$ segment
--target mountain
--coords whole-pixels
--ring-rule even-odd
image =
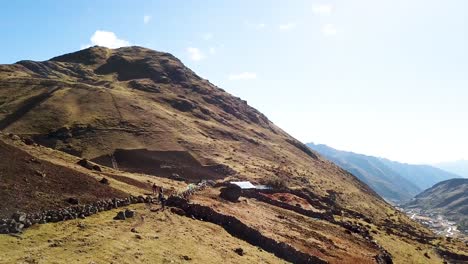
[[[460,161],[446,162],[442,163],[434,164],[434,166],[461,176],[467,178],[468,178],[468,160],[458,160]]]
[[[46,223],[26,230],[20,238],[0,235],[0,260],[10,263],[58,262],[72,257],[79,263],[108,263],[118,261],[124,263],[165,263],[191,260],[195,263],[218,263],[227,259],[234,263],[400,263],[407,261],[418,263],[440,263],[446,252],[456,252],[459,245],[454,242],[441,242],[426,228],[413,221],[387,203],[364,183],[351,174],[325,159],[285,132],[245,101],[230,94],[197,75],[173,55],[140,47],[112,49],[93,47],[43,61],[21,61],[11,65],[0,65],[0,147],[4,148],[0,170],[1,183],[6,179],[5,187],[0,189],[0,197],[12,197],[1,203],[2,218],[15,211],[11,219],[0,220],[0,233],[17,231],[34,223]],[[150,196],[152,183],[164,187],[169,210],[162,210]],[[245,180],[272,187],[266,190],[240,190],[228,182]]]
[[[428,188],[438,182],[453,178],[458,178],[459,176],[428,165],[414,165],[401,163],[382,158],[349,152],[337,150],[325,145],[316,145],[311,142],[308,146],[346,170],[350,172],[366,183],[379,194],[388,200],[399,203],[407,201],[423,190]]]
[[[435,185],[419,194],[411,201],[404,206],[408,208],[418,208],[430,213],[443,215],[448,219],[458,223],[462,230],[468,230],[468,179],[461,178],[459,179],[452,179],[441,182]]]
[[[403,177],[417,185],[420,188],[424,190],[430,188],[435,184],[439,182],[454,178],[460,178],[460,175],[455,174],[432,166],[426,165],[418,165],[408,164],[391,161],[387,159],[381,159],[383,163],[398,173]]]
[[[421,191],[422,189],[414,183],[400,175],[398,172],[387,166],[385,162],[379,158],[355,153],[337,150],[325,145],[316,145],[309,142],[308,146],[336,164],[354,175],[367,184],[380,195],[386,199],[395,202],[399,202],[409,200]]]

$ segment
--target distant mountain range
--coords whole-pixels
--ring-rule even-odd
[[[397,203],[401,203],[409,200],[422,191],[441,181],[454,178],[461,178],[457,175],[428,165],[414,165],[401,163],[382,158],[375,157],[351,152],[337,150],[326,145],[309,143],[308,146],[323,156],[354,175],[367,184],[379,194],[387,200]]]
[[[460,178],[444,181],[439,183],[417,195],[414,199],[404,206],[410,208],[419,208],[428,212],[444,215],[447,219],[452,220],[457,222],[461,228],[465,230],[468,229],[468,179]]]
[[[460,161],[446,162],[442,163],[434,164],[434,166],[450,172],[454,173],[463,177],[468,178],[468,160],[458,160]]]

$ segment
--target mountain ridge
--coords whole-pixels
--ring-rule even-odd
[[[430,187],[437,182],[451,178],[457,178],[459,176],[428,165],[418,165],[402,163],[389,160],[384,158],[361,154],[353,152],[336,150],[326,145],[309,143],[307,145],[352,173],[368,184],[381,195],[388,199],[398,203],[404,202],[409,200],[422,191]]]

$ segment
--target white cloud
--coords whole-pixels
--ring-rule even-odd
[[[188,49],[187,47],[187,52],[188,52],[191,59],[195,61],[199,61],[203,59],[204,59],[205,56],[204,55],[198,48],[190,47]]]
[[[293,29],[297,26],[296,25],[295,23],[285,23],[287,24],[283,24],[279,25],[279,30],[282,31],[288,31]]]
[[[143,20],[144,24],[148,24],[152,18],[150,15],[144,15]]]
[[[327,24],[322,27],[322,33],[327,36],[332,36],[337,34],[337,30],[335,26],[332,24]]]
[[[333,5],[329,4],[322,4],[320,5],[316,5],[312,7],[312,10],[314,14],[321,15],[330,15],[332,14],[334,9]]]
[[[108,31],[97,30],[91,37],[90,39],[91,43],[90,44],[82,45],[81,48],[86,48],[97,45],[97,46],[101,46],[114,49],[115,48],[123,47],[126,46],[130,46],[131,44],[130,42],[122,39],[119,39],[115,34],[115,33]]]
[[[246,80],[255,79],[257,77],[256,73],[250,72],[241,72],[243,73],[235,74],[230,74],[228,77],[229,80]]]
[[[211,33],[206,33],[203,35],[203,39],[206,40],[211,40],[213,38],[213,34]]]

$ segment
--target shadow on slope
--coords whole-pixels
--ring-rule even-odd
[[[141,173],[194,182],[203,179],[209,179],[213,180],[222,179],[234,172],[228,167],[220,164],[214,165],[203,165],[197,160],[187,151],[155,151],[144,149],[117,149],[112,155],[103,155],[92,160],[99,164],[121,170],[131,172]],[[175,176],[176,173],[179,177]]]

